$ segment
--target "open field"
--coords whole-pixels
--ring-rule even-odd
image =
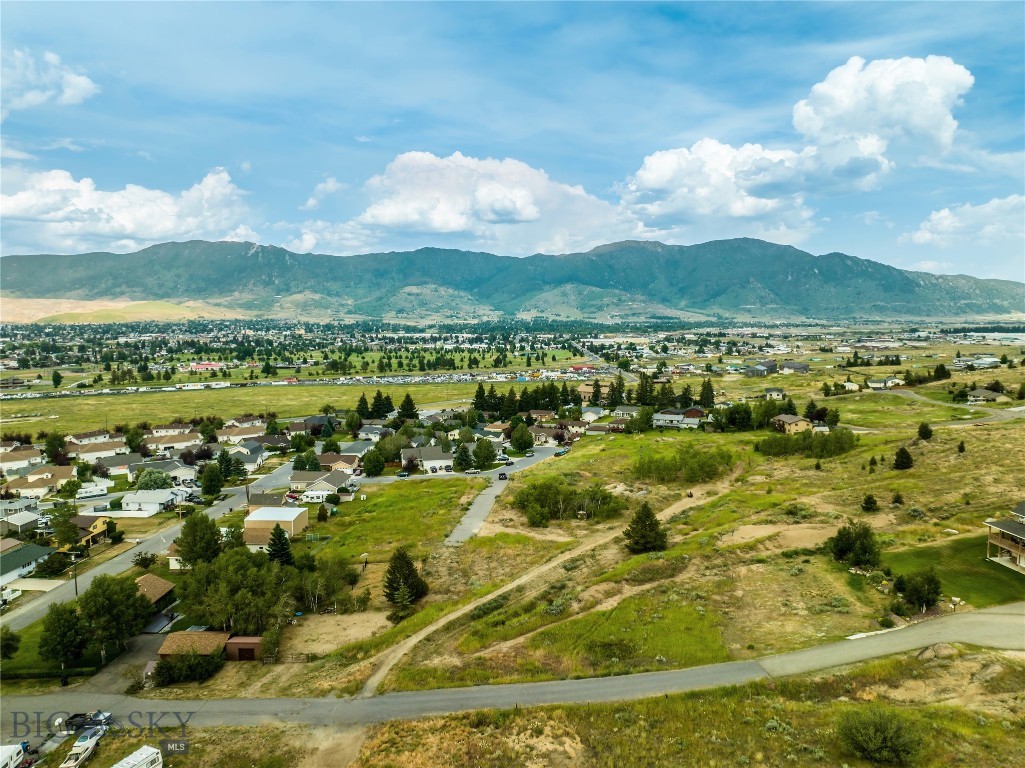
[[[845,751],[835,732],[838,717],[873,700],[891,706],[925,733],[926,748],[916,767],[933,768],[962,764],[1011,768],[1025,760],[1025,722],[1019,693],[1025,681],[1025,662],[1010,654],[966,652],[957,660],[939,665],[904,655],[825,674],[624,703],[490,711],[385,724],[371,728],[356,765],[360,768],[417,768],[424,765],[469,766],[580,766],[588,768],[658,767],[672,765],[739,766],[869,766],[867,762]]]
[[[128,322],[147,320],[162,321],[205,318],[211,319],[245,317],[247,313],[237,310],[227,310],[200,302],[187,302],[179,305],[164,301],[92,300],[22,298],[3,296],[2,301],[2,321],[12,323],[105,323]]]
[[[959,597],[978,609],[1025,598],[1025,575],[985,559],[987,535],[967,536],[916,548],[891,551],[885,554],[883,561],[897,573],[909,573],[934,567],[941,581],[944,595]]]
[[[923,422],[936,422],[960,420],[970,421],[976,417],[972,415],[972,409],[934,404],[911,400],[891,393],[880,393],[866,392],[823,399],[824,404],[840,410],[842,422],[846,425],[870,428],[889,428],[914,427]]]
[[[4,429],[58,430],[68,434],[123,423],[141,422],[164,423],[178,416],[186,418],[217,414],[226,419],[247,412],[257,413],[276,412],[281,419],[318,413],[323,405],[330,404],[340,409],[354,408],[364,390],[369,399],[377,389],[390,395],[397,404],[408,391],[418,405],[467,401],[473,396],[476,385],[468,383],[385,386],[369,385],[364,387],[343,385],[250,387],[214,390],[138,393],[115,396],[84,396],[72,398],[27,400],[3,405],[4,420],[0,423]],[[16,413],[32,414],[28,419],[13,418]]]

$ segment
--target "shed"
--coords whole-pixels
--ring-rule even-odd
[[[156,610],[163,610],[173,601],[175,584],[154,574],[147,573],[139,576],[136,580],[139,592],[152,602]]]
[[[262,657],[262,638],[259,636],[237,636],[229,639],[226,644],[225,649],[228,661],[254,661]]]

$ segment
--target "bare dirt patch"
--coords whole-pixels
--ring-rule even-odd
[[[364,728],[356,727],[339,731],[332,729],[313,729],[307,736],[303,745],[309,752],[305,759],[299,763],[299,768],[347,768],[356,760],[366,739],[366,732]]]
[[[794,525],[768,524],[750,524],[741,526],[721,538],[721,544],[728,546],[742,544],[763,539],[769,539],[762,543],[767,550],[778,550],[796,548],[813,548],[821,544],[836,533],[840,526],[835,524],[816,524]],[[867,520],[874,529],[881,529],[895,524],[895,517],[891,514],[873,516]]]
[[[902,679],[897,686],[875,685],[859,691],[858,698],[869,700],[883,698],[902,703],[938,704],[988,712],[1005,716],[1017,717],[1025,714],[1025,700],[1020,689],[1020,683],[1013,675],[1021,676],[1025,653],[1010,651],[967,654],[950,660],[936,659],[927,663],[924,676]]]
[[[524,527],[514,527],[511,517],[508,525],[498,521],[493,522],[489,520],[485,522],[477,535],[482,537],[495,535],[499,533],[520,534],[525,534],[540,540],[563,542],[573,541],[573,537],[556,529],[543,529]]]
[[[304,616],[298,626],[292,627],[282,635],[282,652],[287,654],[310,653],[319,655],[331,652],[343,645],[371,637],[389,628],[392,624],[387,620],[385,611],[367,611],[362,613],[315,615]]]

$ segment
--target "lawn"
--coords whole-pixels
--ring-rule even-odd
[[[934,566],[940,578],[944,595],[959,597],[977,608],[981,608],[1025,599],[1025,576],[1005,567],[985,559],[987,535],[983,534],[977,536],[961,537],[937,544],[889,552],[884,555],[884,564],[889,566],[897,573],[908,573]]]
[[[16,632],[21,638],[17,653],[10,659],[3,662],[3,677],[10,679],[21,676],[28,677],[35,673],[44,678],[59,677],[61,673],[59,664],[41,659],[38,653],[39,643],[43,634],[43,618]],[[69,677],[91,674],[102,664],[98,648],[89,648],[83,657],[65,670]],[[112,646],[107,660],[113,660],[117,655]]]
[[[438,544],[454,527],[465,511],[467,503],[484,488],[486,480],[465,478],[399,482],[377,486],[366,484],[360,492],[367,496],[366,501],[357,500],[338,505],[339,513],[324,523],[317,523],[315,514],[311,516],[310,534],[330,537],[325,546],[319,542],[296,542],[294,547],[298,553],[304,547],[311,547],[315,550],[341,550],[345,556],[354,560],[362,553],[369,553],[372,562],[386,561],[397,547],[407,545],[415,546],[418,555]]]

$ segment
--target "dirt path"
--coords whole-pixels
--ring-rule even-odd
[[[540,565],[534,567],[516,579],[493,591],[442,617],[381,654],[374,671],[357,698],[368,698],[375,695],[381,683],[398,662],[417,644],[443,627],[464,616],[480,605],[498,596],[509,592],[553,571],[567,561],[614,541],[626,527],[624,523],[596,533],[573,548]],[[692,496],[685,496],[657,514],[658,518],[664,522],[681,511],[704,503],[728,490],[736,471],[725,478],[715,483],[697,486],[691,489]]]

